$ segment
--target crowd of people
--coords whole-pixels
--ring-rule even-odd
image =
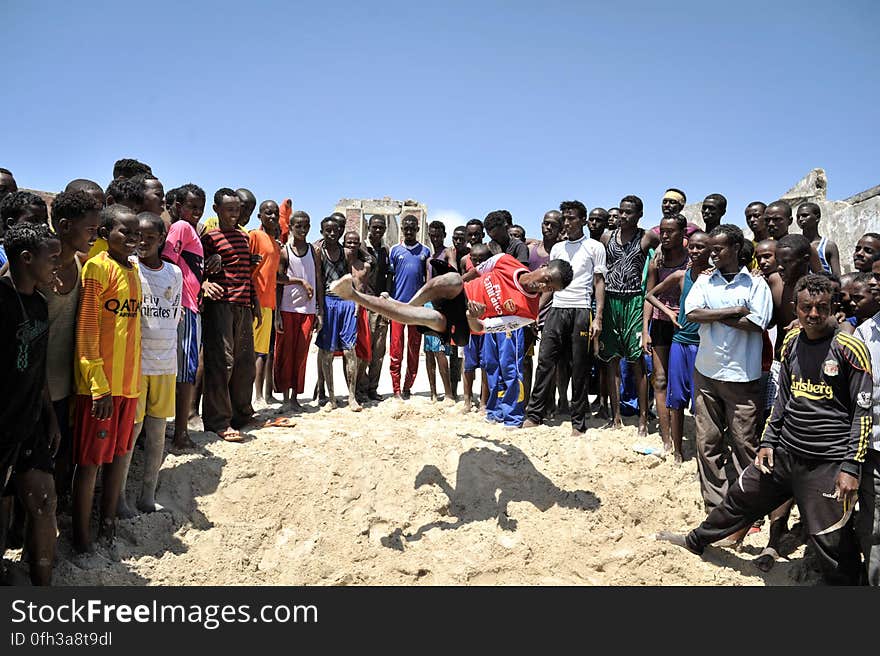
[[[570,417],[572,439],[598,427],[620,428],[623,414],[638,414],[638,433],[644,437],[654,416],[665,449],[676,464],[682,463],[685,409],[694,415],[696,460],[707,521],[686,536],[665,532],[657,536],[698,553],[719,540],[735,546],[769,512],[770,542],[756,563],[766,571],[778,559],[793,502],[798,504],[802,525],[831,582],[880,584],[880,380],[880,233],[863,234],[852,254],[841,254],[835,242],[820,233],[821,209],[813,203],[752,202],[743,211],[753,239],[723,220],[728,201],[717,193],[702,201],[702,228],[684,218],[685,192],[671,187],[661,198],[659,224],[643,229],[643,201],[629,194],[608,210],[566,200],[543,216],[540,239],[530,239],[505,209],[456,227],[447,245],[445,224],[432,220],[421,243],[419,217],[404,214],[399,223],[400,243],[387,243],[388,216],[365,216],[364,237],[337,212],[320,220],[320,239],[310,242],[311,217],[288,200],[260,202],[248,189],[219,188],[212,197],[213,217],[202,221],[208,197],[192,182],[167,191],[148,165],[125,158],[116,163],[109,186],[76,178],[47,205],[39,195],[19,189],[11,171],[1,168],[0,324],[4,403],[0,413],[0,550],[23,540],[33,584],[50,584],[57,536],[56,512],[71,512],[73,549],[83,553],[94,549],[91,519],[100,472],[98,539],[113,541],[117,519],[160,509],[155,497],[168,420],[173,419],[172,450],[193,449],[187,423],[199,413],[205,429],[230,442],[242,441],[258,407],[281,401],[275,426],[284,426],[300,410],[312,337],[318,350],[318,382],[312,396],[328,413],[338,409],[333,359],[342,356],[348,411],[384,401],[378,386],[387,349],[393,397],[410,399],[423,349],[432,402],[438,400],[438,372],[445,402],[462,400],[462,409],[513,429],[535,427],[555,417]],[[144,467],[133,509],[124,495],[135,440],[143,439]],[[260,227],[245,230],[255,210]],[[795,218],[803,234],[788,234]]]

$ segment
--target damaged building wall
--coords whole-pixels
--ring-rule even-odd
[[[797,206],[804,202],[814,202],[820,207],[822,216],[819,226],[819,232],[837,243],[839,248],[842,273],[853,271],[852,254],[856,243],[861,235],[867,232],[880,232],[880,185],[867,190],[843,200],[827,200],[827,177],[824,169],[817,168],[812,170],[794,186],[778,198],[792,204],[793,216],[796,215]],[[702,227],[704,225],[700,213],[701,203],[691,203],[686,206],[682,212],[687,218]],[[794,217],[790,230],[791,233],[801,233]],[[728,208],[728,217],[732,211],[741,212],[742,208]],[[751,238],[751,233],[746,227],[745,234]],[[777,199],[765,199],[768,203]]]
[[[334,211],[342,213],[346,218],[346,231],[357,231],[363,240],[367,240],[367,222],[374,215],[382,215],[386,217],[387,229],[383,242],[389,248],[400,242],[399,221],[405,216],[411,214],[419,218],[419,232],[418,239],[423,243],[428,243],[427,228],[427,206],[417,201],[409,199],[402,201],[394,200],[389,197],[384,197],[380,199],[353,199],[343,198],[337,203]]]

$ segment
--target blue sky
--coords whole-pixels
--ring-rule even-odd
[[[876,37],[880,3],[864,0],[829,2],[520,2],[237,2],[67,3],[0,0],[0,51],[5,62],[0,165],[13,170],[20,186],[55,191],[77,176],[108,183],[114,160],[130,156],[150,163],[167,188],[193,180],[211,193],[220,186],[249,186],[260,199],[291,197],[315,219],[328,214],[340,197],[416,198],[429,206],[429,218],[481,217],[503,206],[535,236],[542,212],[574,197],[591,207],[613,205],[630,192],[646,200],[646,224],[655,222],[664,188],[682,187],[691,201],[717,191],[730,199],[728,217],[742,224],[742,207],[752,199],[772,200],[815,166],[828,171],[830,198],[843,198],[879,183],[880,41]]]

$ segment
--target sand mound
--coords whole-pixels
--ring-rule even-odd
[[[742,552],[711,548],[703,559],[652,538],[659,529],[681,530],[696,524],[703,516],[694,460],[676,468],[670,460],[636,454],[631,447],[639,441],[632,425],[618,431],[592,429],[585,438],[570,438],[568,424],[513,431],[484,421],[479,414],[461,415],[461,405],[433,404],[419,395],[408,401],[387,400],[356,414],[343,407],[327,415],[311,403],[293,428],[262,428],[241,444],[228,444],[209,433],[194,433],[199,453],[165,456],[157,500],[168,510],[120,522],[117,547],[86,557],[72,555],[68,542],[69,518],[63,518],[55,583],[68,585],[319,584],[596,584],[615,585],[790,584],[815,580],[815,573],[805,564],[802,547],[768,574],[760,573],[751,561],[766,541],[767,530],[749,537]],[[142,452],[136,452],[128,497],[134,498]],[[656,433],[646,442],[660,446]]]

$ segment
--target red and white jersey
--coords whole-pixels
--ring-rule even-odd
[[[499,254],[492,257],[477,267],[481,277],[465,283],[464,288],[468,299],[485,305],[486,309],[481,319],[486,320],[498,317],[515,317],[520,320],[514,323],[525,325],[537,320],[540,294],[526,292],[520,284],[519,274],[530,272],[528,268],[511,255]],[[498,322],[508,329],[513,329],[511,322]],[[486,325],[487,332],[491,331],[489,324]]]

